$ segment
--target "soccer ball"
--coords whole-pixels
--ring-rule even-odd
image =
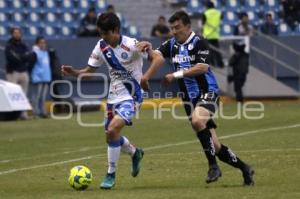
[[[80,166],[76,166],[74,167],[70,170],[69,183],[74,189],[79,190],[83,190],[87,189],[89,185],[92,181],[92,174],[90,170],[85,166],[81,166],[80,164]]]

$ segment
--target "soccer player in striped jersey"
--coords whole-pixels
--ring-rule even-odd
[[[97,26],[102,38],[97,43],[88,61],[88,66],[79,70],[75,69],[71,66],[62,65],[62,74],[67,75],[78,76],[84,74],[94,73],[98,67],[104,64],[109,68],[109,76],[111,80],[108,95],[106,113],[105,129],[108,147],[107,149],[108,161],[108,169],[107,174],[99,187],[103,189],[110,189],[115,185],[116,169],[121,150],[129,154],[132,159],[132,170],[131,174],[134,178],[138,175],[140,168],[140,163],[143,157],[144,152],[130,143],[126,137],[120,135],[121,131],[125,125],[132,125],[132,119],[143,100],[140,82],[142,75],[143,58],[147,58],[147,54],[140,51],[136,46],[137,40],[120,34],[120,20],[114,13],[104,13],[99,16],[97,20]]]
[[[216,160],[216,156],[222,161],[236,168],[240,169],[243,175],[244,185],[254,185],[253,176],[254,170],[240,159],[226,146],[219,142],[215,130],[217,126],[212,118],[218,106],[219,96],[219,87],[212,71],[208,63],[209,50],[207,41],[202,37],[197,36],[191,29],[191,23],[188,15],[183,11],[179,11],[170,17],[169,21],[174,37],[163,43],[157,50],[153,51],[150,43],[145,41],[141,42],[136,45],[141,49],[148,49],[149,57],[152,61],[149,68],[142,78],[141,83],[144,90],[149,89],[148,81],[163,64],[165,59],[171,59],[175,72],[165,75],[163,82],[166,85],[170,84],[172,81],[177,80],[178,86],[182,94],[182,99],[186,113],[190,119],[191,124],[202,146],[209,164],[208,176],[205,182],[210,183],[218,180],[221,175],[221,171]]]

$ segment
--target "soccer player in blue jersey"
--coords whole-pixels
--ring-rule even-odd
[[[105,125],[106,137],[108,146],[107,150],[108,160],[108,169],[107,174],[99,187],[103,189],[110,189],[115,185],[116,169],[121,150],[129,154],[132,159],[132,170],[131,174],[134,178],[138,175],[140,168],[140,163],[144,154],[143,150],[133,146],[125,136],[121,136],[120,133],[125,125],[132,125],[132,119],[134,116],[136,111],[143,100],[140,82],[142,75],[143,58],[147,57],[147,54],[140,51],[136,46],[137,40],[120,34],[120,20],[114,13],[104,13],[99,16],[97,20],[97,25],[102,39],[98,41],[88,61],[88,66],[79,70],[75,69],[71,66],[62,65],[62,73],[65,75],[77,76],[96,72],[96,69],[104,64],[108,67],[109,71],[110,83],[108,94]]]
[[[159,48],[154,51],[150,43],[145,41],[138,43],[138,48],[143,49],[148,49],[149,56],[152,60],[149,68],[142,78],[141,83],[144,90],[149,90],[149,85],[148,81],[163,64],[165,59],[171,59],[175,72],[165,75],[162,82],[166,85],[170,84],[172,81],[177,80],[179,88],[182,94],[182,99],[186,113],[190,119],[191,124],[202,146],[209,164],[208,176],[205,182],[210,183],[216,181],[221,177],[221,172],[216,160],[216,156],[222,161],[234,167],[239,168],[242,172],[244,181],[244,185],[254,185],[253,176],[254,170],[233,153],[231,149],[219,142],[215,130],[217,126],[211,118],[217,109],[219,98],[219,88],[215,77],[208,64],[209,49],[207,41],[202,37],[196,35],[192,30],[189,16],[183,11],[179,11],[170,17],[169,22],[174,37],[163,43]]]

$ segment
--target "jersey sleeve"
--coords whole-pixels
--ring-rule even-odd
[[[97,43],[90,56],[88,62],[88,66],[97,68],[97,67],[101,66],[104,62],[102,58],[100,48],[99,43]]]
[[[160,52],[164,58],[169,58],[171,57],[170,52],[171,54],[170,50],[171,46],[170,48],[171,43],[170,45],[170,40],[165,41],[161,46],[160,46],[155,50],[159,52]]]
[[[135,56],[133,57],[141,57],[145,59],[149,58],[148,57],[148,53],[146,52],[141,52],[136,46],[136,45],[138,42],[138,40],[134,38],[133,40],[132,38],[132,43],[131,41],[129,47],[132,52],[133,52]]]
[[[207,40],[203,39],[199,39],[196,44],[195,47],[195,61],[196,63],[205,64],[209,64],[209,60],[210,52]]]

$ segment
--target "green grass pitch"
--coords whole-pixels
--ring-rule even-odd
[[[39,119],[27,121],[0,123],[0,198],[31,198],[55,199],[66,198],[74,199],[79,198],[143,199],[212,198],[220,199],[235,198],[267,199],[282,198],[292,199],[300,197],[300,106],[299,101],[277,101],[265,103],[264,118],[259,120],[236,119],[232,120],[217,119],[218,128],[217,132],[223,143],[227,145],[243,159],[255,168],[255,187],[243,187],[241,172],[220,162],[220,165],[223,175],[218,182],[207,185],[205,181],[207,170],[207,163],[188,121],[184,120],[173,120],[169,112],[163,113],[161,120],[151,118],[154,112],[150,110],[141,110],[140,119],[134,119],[134,127],[126,127],[123,133],[137,146],[145,148],[145,154],[140,175],[136,178],[132,178],[130,174],[131,161],[127,155],[122,154],[118,165],[117,178],[117,183],[113,190],[106,191],[98,188],[100,182],[106,172],[106,146],[102,127],[82,127],[77,124],[76,115],[68,120]],[[69,185],[67,180],[70,170],[73,166],[82,164],[90,168],[93,174],[93,182],[86,191],[75,191]],[[102,122],[103,112],[82,113],[82,121],[92,123]],[[225,106],[224,112],[228,115],[235,113],[235,104],[230,104]],[[183,110],[178,108],[177,113],[183,115]]]

